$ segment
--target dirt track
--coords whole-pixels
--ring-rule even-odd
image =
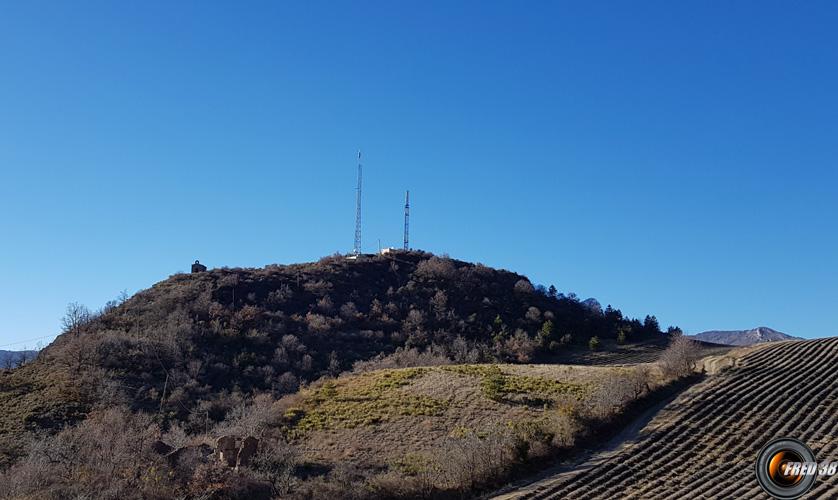
[[[758,348],[743,357],[735,368],[716,374],[685,392],[662,409],[632,442],[626,443],[618,449],[595,455],[584,464],[504,495],[503,498],[538,499],[657,498],[670,499],[719,498],[768,498],[757,484],[753,470],[755,458],[763,444],[775,437],[783,436],[794,437],[806,442],[815,453],[818,460],[838,460],[838,337],[805,341],[785,342]],[[838,498],[838,474],[827,480],[819,479],[805,498]]]

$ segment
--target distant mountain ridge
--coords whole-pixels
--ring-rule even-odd
[[[16,351],[0,350],[0,369],[5,368],[10,368],[24,363],[33,360],[36,356],[38,352],[33,350]]]
[[[701,332],[692,336],[694,338],[701,341],[719,344],[742,346],[751,345],[760,343],[790,340],[800,340],[801,338],[786,334],[767,327],[759,327],[748,330],[716,331],[718,330]]]

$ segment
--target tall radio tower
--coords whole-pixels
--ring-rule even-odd
[[[409,250],[409,212],[410,208],[409,199],[409,189],[405,196],[404,219],[404,247],[403,247],[405,251]]]
[[[362,182],[362,174],[361,153],[359,150],[358,155],[358,168],[357,181],[356,204],[356,216],[355,233],[353,253],[356,257],[361,254],[361,204]]]

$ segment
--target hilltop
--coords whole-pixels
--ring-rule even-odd
[[[802,340],[801,338],[792,336],[772,329],[767,327],[758,327],[748,330],[720,331],[707,331],[691,336],[694,338],[701,341],[718,344],[738,346],[744,346],[767,342],[773,342],[791,340]]]
[[[641,321],[625,318],[618,309],[593,307],[570,295],[534,286],[524,275],[421,252],[401,252],[388,256],[361,256],[357,261],[335,256],[304,264],[267,266],[261,269],[222,268],[191,274],[177,274],[125,300],[110,303],[97,315],[74,312],[66,330],[32,362],[0,375],[0,455],[7,464],[21,453],[20,432],[53,431],[80,421],[95,408],[121,407],[154,416],[165,428],[175,423],[188,433],[201,431],[225,420],[229,413],[259,393],[280,397],[297,391],[301,385],[351,369],[355,363],[396,353],[406,357],[423,355],[463,363],[549,361],[567,351],[586,349],[593,336],[606,345],[620,337],[623,344],[663,337],[652,315]]]

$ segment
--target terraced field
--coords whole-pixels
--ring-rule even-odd
[[[838,460],[838,337],[833,338],[770,344],[755,349],[743,357],[737,367],[712,376],[688,390],[663,408],[641,432],[638,438],[613,452],[503,496],[507,498],[536,499],[660,498],[665,499],[720,498],[768,498],[756,482],[753,469],[756,455],[767,441],[778,436],[795,437],[808,444],[819,460]],[[838,474],[828,479],[819,478],[806,498],[838,498]]]
[[[587,346],[570,349],[563,349],[549,361],[553,363],[594,366],[603,366],[625,364],[650,363],[657,361],[661,354],[669,344],[668,338],[661,336],[661,338],[645,340],[624,345],[619,345],[615,340],[603,340],[604,348],[597,351],[590,351]],[[702,342],[697,342],[703,356],[720,355],[730,351],[733,347]]]

